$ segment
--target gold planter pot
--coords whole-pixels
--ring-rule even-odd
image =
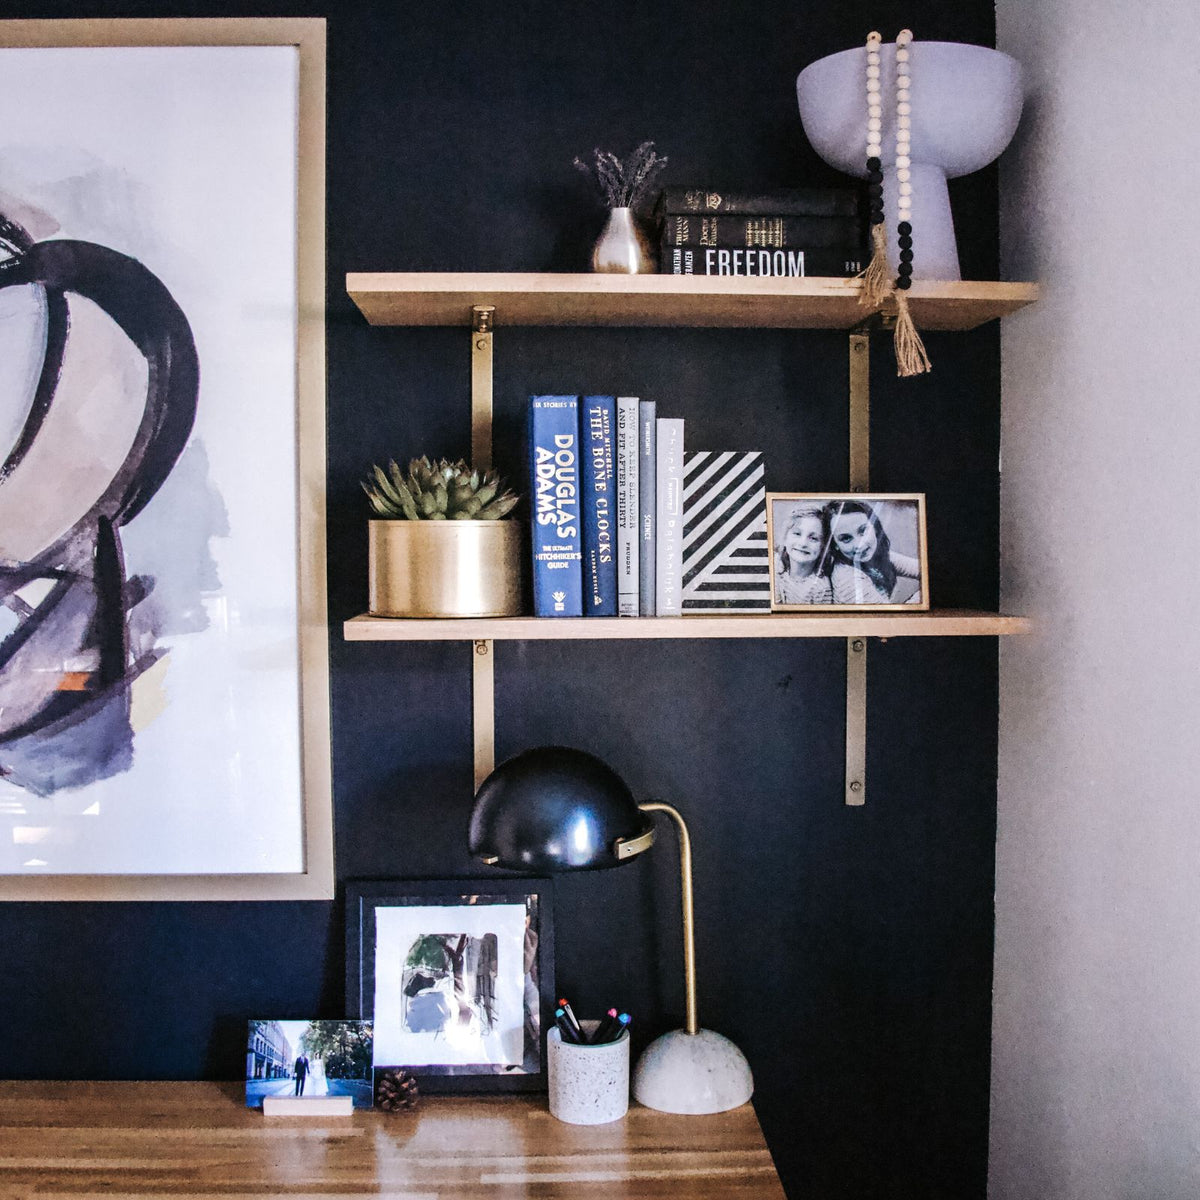
[[[437,617],[441,618],[519,615],[524,611],[522,575],[523,522],[511,520],[479,521],[455,521],[369,520],[369,610],[372,615],[394,617]]]

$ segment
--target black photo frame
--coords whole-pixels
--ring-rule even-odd
[[[375,1022],[375,1073],[402,1068],[416,1075],[423,1092],[537,1091],[546,1089],[545,1033],[553,1017],[554,993],[552,886],[548,879],[499,878],[486,880],[358,881],[346,885],[346,1010],[351,1016]]]

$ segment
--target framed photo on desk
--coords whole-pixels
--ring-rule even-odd
[[[546,1085],[544,1036],[554,1005],[552,905],[549,880],[508,879],[353,883],[347,884],[347,1011],[354,1017],[374,1022],[374,1069],[405,1068],[418,1077],[423,1092],[543,1090]]]

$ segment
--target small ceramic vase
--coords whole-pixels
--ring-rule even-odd
[[[599,273],[656,273],[657,264],[648,240],[629,206],[611,209],[606,224],[595,245],[592,256],[592,270]]]

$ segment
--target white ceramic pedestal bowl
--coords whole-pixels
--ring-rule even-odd
[[[1023,99],[1021,67],[1013,58],[989,48],[968,44],[914,41],[910,44],[911,166],[914,279],[961,279],[946,180],[979,170],[994,160],[1010,142],[1020,118]],[[797,96],[802,123],[809,141],[827,163],[848,174],[866,178],[866,49],[862,47],[827,56],[805,68],[797,77]],[[884,209],[891,267],[896,268],[897,183],[895,172],[895,45],[886,42],[880,48]]]

